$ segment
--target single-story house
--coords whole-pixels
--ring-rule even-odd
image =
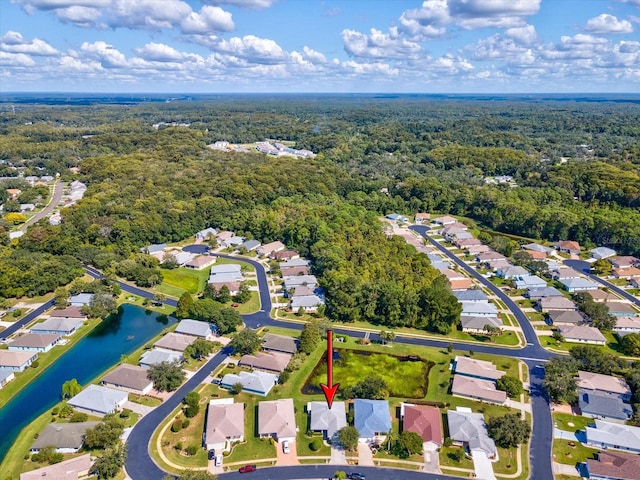
[[[220,385],[227,388],[231,388],[234,384],[239,383],[243,385],[243,391],[254,394],[266,396],[278,381],[278,375],[260,371],[248,372],[242,371],[237,374],[226,374],[222,379]]]
[[[44,353],[50,350],[54,346],[59,343],[61,339],[61,335],[56,333],[47,333],[43,334],[37,333],[26,333],[16,338],[8,343],[8,347],[9,351],[20,351]]]
[[[396,213],[392,213],[385,216],[386,219],[396,222],[401,222],[406,223],[410,222],[408,218],[402,215],[400,215]]]
[[[586,466],[589,479],[596,480],[640,480],[640,456],[634,454],[630,454],[610,451],[602,451],[597,454],[597,459],[587,459]]]
[[[243,248],[247,251],[252,251],[258,248],[261,244],[262,243],[256,240],[248,240],[246,241],[239,246]]]
[[[438,217],[432,220],[432,224],[433,223],[441,225],[447,225],[455,223],[457,223],[457,219],[453,217],[449,216],[441,216],[443,217]]]
[[[309,275],[311,270],[309,266],[298,266],[296,267],[287,267],[281,268],[281,273],[283,277],[288,276]]]
[[[58,309],[54,310],[50,313],[50,317],[57,318],[73,318],[85,320],[88,316],[82,312],[82,308],[79,306],[71,306],[64,309]]]
[[[534,251],[547,254],[547,255],[553,252],[555,250],[552,248],[547,247],[535,243],[532,243],[528,244],[522,245],[522,249],[529,251]]]
[[[640,316],[636,316],[632,317],[616,317],[616,324],[614,330],[619,336],[623,336],[630,333],[640,333]]]
[[[494,364],[490,362],[463,356],[456,356],[452,366],[452,371],[459,375],[494,381],[500,378],[507,373],[503,371],[497,370]]]
[[[265,370],[271,372],[283,372],[291,359],[292,355],[288,353],[278,352],[272,351],[274,352],[258,352],[252,355],[244,355],[240,360],[238,365],[248,367],[260,370]]]
[[[606,339],[598,329],[590,326],[562,326],[558,329],[566,342],[577,343],[583,343],[601,345],[606,345]]]
[[[283,261],[299,259],[300,257],[299,252],[292,250],[284,250],[282,251],[278,251],[270,254],[270,258],[277,261],[283,260]],[[292,268],[291,266],[287,268]]]
[[[15,231],[9,232],[9,239],[12,240],[22,237],[25,233],[24,231],[18,230],[19,231]]]
[[[470,278],[461,273],[457,271],[449,269],[450,268],[440,269],[440,273],[445,276],[448,280],[460,280],[467,279]]]
[[[234,272],[232,273],[219,273],[210,275],[209,280],[208,278],[208,283],[214,286],[223,284],[227,283],[240,282],[245,278],[241,272]]]
[[[472,287],[473,283],[472,279],[468,278],[463,279],[449,280],[450,286],[453,291],[460,290],[466,290]]]
[[[204,430],[203,443],[207,450],[213,449],[218,454],[224,451],[229,452],[233,442],[244,442],[244,403],[235,403],[232,398],[210,400],[208,405]]]
[[[547,256],[547,253],[533,250],[527,250],[526,253],[530,256],[532,260],[542,261],[546,260]]]
[[[640,276],[640,269],[632,266],[631,267],[614,269],[612,273],[615,278],[623,278],[627,279],[636,277]]]
[[[280,443],[284,441],[295,442],[297,431],[293,399],[287,398],[277,400],[260,402],[258,406],[258,435],[262,438],[271,437]]]
[[[557,325],[579,325],[585,323],[586,321],[584,317],[581,313],[577,311],[572,311],[552,310],[547,312],[548,317],[552,324]]]
[[[439,408],[429,406],[415,405],[406,403],[402,403],[400,413],[402,421],[402,430],[417,433],[423,439],[423,443],[430,444],[430,447],[435,450],[443,444],[443,437],[442,420]]]
[[[453,242],[454,245],[458,248],[464,249],[468,247],[482,245],[481,241],[475,238],[459,238],[457,235]]]
[[[44,478],[56,480],[76,480],[87,477],[94,462],[89,454],[84,454],[61,462],[41,468],[22,473],[20,475],[20,480],[41,480]]]
[[[312,313],[317,312],[319,307],[325,304],[324,299],[316,295],[296,296],[291,299],[290,306],[291,311],[298,312],[302,307],[302,310],[308,313]]]
[[[203,241],[207,240],[211,237],[215,237],[218,231],[214,228],[210,227],[196,233],[195,235],[195,239],[198,240]]]
[[[221,274],[234,273],[241,273],[241,265],[237,264],[220,264],[212,267],[209,275]]]
[[[155,348],[173,351],[182,352],[190,345],[195,341],[194,337],[191,335],[187,335],[173,332],[169,332],[158,340],[154,345]]]
[[[628,279],[629,285],[634,288],[640,288],[640,276],[635,276]]]
[[[511,265],[511,263],[506,259],[499,259],[497,260],[491,260],[486,262],[486,264],[487,268],[494,271],[498,269],[507,267]]]
[[[128,401],[128,393],[123,391],[91,384],[75,396],[68,400],[68,404],[79,411],[94,415],[102,416],[119,410]]]
[[[83,307],[84,306],[89,305],[94,295],[90,293],[81,293],[76,295],[70,296],[68,300],[71,306]]]
[[[207,255],[200,255],[190,260],[184,264],[185,267],[196,270],[202,270],[216,263],[216,257]]]
[[[630,304],[622,302],[607,302],[607,306],[609,307],[609,314],[616,317],[633,317],[639,314]]]
[[[554,287],[541,287],[539,288],[529,288],[526,294],[528,298],[537,300],[542,298],[553,297],[563,297],[563,294],[559,290]]]
[[[520,266],[515,266],[511,265],[506,267],[500,268],[496,271],[496,275],[501,278],[506,279],[515,279],[519,277],[526,277],[532,274],[524,268]]]
[[[496,390],[495,382],[482,379],[469,377],[462,375],[454,375],[451,390],[451,394],[458,397],[469,398],[475,400],[501,405],[505,403],[507,399],[507,394],[503,391]]]
[[[498,311],[494,304],[490,303],[464,301],[459,303],[463,304],[462,305],[462,310],[461,315],[466,316],[475,316],[498,317]]]
[[[597,259],[595,260],[603,259],[614,256],[616,255],[616,251],[610,248],[606,247],[598,247],[591,250],[590,250],[592,258]]]
[[[632,392],[625,379],[621,377],[588,372],[578,370],[578,376],[576,379],[578,388],[587,391],[598,392],[602,394],[606,394],[619,397],[624,401],[630,401]]]
[[[72,334],[83,325],[83,319],[70,318],[50,317],[50,318],[40,323],[34,325],[30,330],[31,333],[42,334],[55,334],[64,336],[68,336]]]
[[[217,327],[207,322],[188,319],[184,319],[179,322],[175,330],[175,333],[194,336],[208,340],[212,339]]]
[[[384,440],[391,428],[391,419],[389,409],[389,404],[387,400],[354,399],[354,425],[360,434],[359,443],[373,442],[377,443]]]
[[[578,242],[572,241],[559,241],[554,243],[554,247],[559,251],[571,254],[576,254],[576,255],[580,253],[580,246]]]
[[[489,246],[487,245],[471,245],[464,248],[467,254],[471,255],[475,255],[487,252],[491,250]]]
[[[227,247],[232,247],[230,246],[238,247],[244,243],[245,243],[245,237],[237,236],[234,235],[225,240],[222,241],[222,246]]]
[[[574,311],[578,309],[574,302],[565,297],[546,297],[540,298],[537,302],[540,310],[545,311],[555,310]]]
[[[586,445],[596,448],[605,449],[612,449],[640,453],[640,427],[637,427],[604,421],[605,420],[595,419],[595,427],[587,425],[585,429],[586,437]]]
[[[298,346],[298,340],[294,338],[286,336],[267,333],[264,337],[262,346],[264,350],[269,351],[281,352],[286,353],[293,354],[297,352]]]
[[[415,224],[419,225],[428,224],[430,223],[430,219],[431,215],[428,213],[416,213],[414,217]]]
[[[51,423],[46,425],[43,431],[39,433],[37,438],[31,446],[30,452],[35,453],[46,447],[53,447],[55,452],[66,454],[71,453],[76,453],[82,447],[86,431],[93,428],[101,422],[90,421],[88,422],[62,423]]]
[[[230,238],[234,236],[234,232],[228,231],[221,231],[216,234],[216,237],[219,242],[222,243],[226,241]]]
[[[324,297],[324,293],[322,288],[315,286],[301,285],[292,290],[287,292],[287,296],[290,298],[307,296],[314,295],[322,298]]]
[[[519,277],[514,280],[515,287],[518,289],[543,289],[547,286],[547,282],[541,278],[536,275],[528,275]]]
[[[468,333],[479,333],[481,334],[486,333],[485,328],[488,325],[493,327],[500,328],[504,325],[501,319],[497,317],[479,316],[460,316],[460,322],[462,331]]]
[[[158,349],[154,348],[145,352],[140,358],[139,365],[144,368],[149,368],[153,365],[158,364],[164,362],[181,364],[184,360],[182,353]]]
[[[24,204],[20,204],[20,212],[30,211],[34,211],[36,207],[36,205],[32,203],[22,203]]]
[[[611,292],[607,292],[603,290],[595,290],[591,291],[588,291],[593,300],[597,302],[603,302],[620,301],[620,298]]]
[[[294,288],[304,285],[311,286],[316,286],[318,283],[317,278],[313,275],[298,275],[296,276],[285,276],[283,277],[285,288],[286,290]]]
[[[270,256],[274,253],[284,251],[286,247],[282,242],[278,241],[274,241],[258,247],[256,250],[259,256]]]
[[[160,244],[152,244],[142,248],[139,250],[143,253],[150,254],[148,255],[158,254],[164,251],[167,247],[168,246],[164,243]]]
[[[573,268],[562,266],[558,266],[560,267],[554,269],[550,272],[553,279],[555,280],[559,280],[577,278],[581,278],[584,276],[579,272]]]
[[[585,291],[598,290],[599,284],[594,281],[583,277],[575,278],[561,279],[560,282],[563,285],[564,289],[571,293],[581,291]]]
[[[101,380],[101,384],[106,387],[118,389],[130,393],[142,395],[148,394],[153,388],[153,382],[147,376],[147,369],[137,366],[123,363],[115,369],[104,376]]]
[[[581,415],[591,418],[596,418],[614,422],[623,423],[630,419],[634,412],[629,404],[625,403],[618,397],[585,390],[579,389],[578,394],[578,401]]]
[[[293,258],[288,260],[278,263],[281,270],[284,268],[309,266],[310,265],[310,261],[306,259],[302,258],[298,258],[294,259]]]
[[[608,260],[614,268],[621,269],[632,267],[640,264],[640,259],[633,256],[616,256],[614,257],[609,257]]]
[[[238,281],[227,281],[221,282],[215,281],[217,282],[210,282],[210,284],[218,293],[225,285],[229,291],[229,294],[233,296],[238,294],[240,290],[242,283]]]
[[[502,260],[506,260],[505,256],[497,252],[493,251],[489,251],[487,252],[481,253],[477,255],[476,260],[479,263],[486,263],[491,261]]]
[[[466,290],[460,290],[452,292],[455,297],[461,302],[488,302],[488,298],[486,294],[482,290],[478,289],[470,289]]]
[[[15,376],[14,371],[10,370],[0,369],[0,389],[2,389],[6,384],[15,379]]]
[[[0,350],[0,370],[6,370],[16,372],[22,372],[34,362],[37,358],[37,353],[29,351],[18,351]]]
[[[457,444],[463,446],[471,452],[481,452],[491,459],[497,458],[497,449],[494,442],[488,435],[483,413],[473,413],[470,408],[461,407],[457,407],[457,410],[447,410],[447,419],[450,438]]]
[[[345,402],[339,401],[334,401],[330,409],[325,401],[307,402],[307,411],[310,416],[310,430],[316,432],[321,432],[324,439],[332,439],[342,427],[347,426],[346,411]]]

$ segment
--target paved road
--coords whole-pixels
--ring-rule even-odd
[[[300,466],[260,468],[249,475],[241,474],[236,471],[231,473],[226,473],[219,476],[225,479],[262,480],[308,479],[325,479],[332,478],[333,474],[338,470],[342,470],[348,473],[354,472],[358,472],[366,475],[367,480],[460,480],[461,477],[456,477],[440,474],[434,474],[404,470],[375,467],[353,467],[330,465],[308,465]]]
[[[51,201],[49,203],[44,209],[33,216],[29,220],[19,227],[19,230],[25,231],[29,225],[34,224],[52,212],[58,205],[61,200],[63,193],[63,188],[62,181],[57,181],[54,186],[54,190]]]
[[[591,263],[581,260],[572,260],[568,259],[563,261],[565,265],[585,274],[585,275],[626,299],[630,301],[637,306],[640,307],[640,299],[634,296],[617,286],[591,273]]]
[[[50,300],[32,311],[19,320],[15,322],[0,333],[0,339],[4,339],[8,337],[17,331],[25,325],[34,320],[48,310],[54,306],[54,300]]]

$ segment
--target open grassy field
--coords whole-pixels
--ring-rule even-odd
[[[390,395],[394,397],[422,398],[426,395],[429,371],[433,363],[416,358],[413,362],[407,358],[393,355],[344,349],[336,349],[336,355],[340,357],[334,360],[334,377],[339,380],[342,391],[369,376],[377,376],[384,379],[388,387]],[[305,387],[315,387],[321,383],[326,383],[326,361],[323,357],[306,383]]]
[[[172,269],[162,270],[163,277],[163,281],[157,290],[162,290],[162,286],[166,291],[162,292],[166,294],[179,297],[185,291],[193,295],[203,291],[207,280],[208,280],[210,268],[200,270],[196,270],[185,268]]]

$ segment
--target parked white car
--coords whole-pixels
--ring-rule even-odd
[[[290,447],[289,442],[285,440],[285,441],[282,442],[283,453],[285,454],[289,454],[290,452]]]

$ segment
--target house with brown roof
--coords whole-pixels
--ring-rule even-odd
[[[182,352],[190,345],[196,340],[193,336],[173,332],[169,332],[158,340],[154,345],[155,348],[173,351]]]
[[[185,267],[196,270],[202,270],[212,265],[216,262],[216,256],[202,255],[194,258],[190,260],[184,264]]]
[[[207,450],[214,449],[216,454],[231,450],[231,446],[233,442],[244,442],[244,420],[245,416],[244,407],[244,403],[234,403],[233,398],[211,399],[207,409],[207,416],[204,429],[203,444]]]
[[[621,299],[612,293],[603,291],[599,289],[595,290],[589,291],[589,294],[595,302],[603,302],[618,301]]]
[[[30,452],[35,453],[47,447],[53,447],[54,451],[58,453],[76,453],[83,446],[84,438],[86,431],[95,427],[100,422],[94,421],[88,422],[54,423],[47,424],[39,434],[30,448]]]
[[[51,480],[76,480],[87,477],[94,462],[89,454],[84,455],[41,468],[22,473],[20,475],[20,480],[40,480],[44,479]]]
[[[450,285],[452,290],[466,290],[472,287],[473,283],[471,279],[467,278],[464,279],[450,280]]]
[[[616,317],[632,317],[638,315],[638,313],[630,304],[622,302],[608,302],[606,304],[609,308],[609,314]]]
[[[575,304],[575,303],[565,297],[559,296],[561,297],[546,297],[540,298],[537,303],[541,311],[549,311],[553,310],[560,311],[574,311],[579,310]]]
[[[482,245],[473,245],[465,247],[465,250],[467,254],[472,255],[476,255],[478,254],[487,252],[491,250],[489,246],[484,244]]]
[[[462,375],[454,375],[451,390],[451,395],[500,405],[505,403],[507,399],[506,392],[497,390],[495,386],[495,382],[482,379],[469,377]]]
[[[37,358],[37,353],[28,351],[18,351],[0,350],[0,369],[16,372],[22,372],[34,362]]]
[[[578,370],[577,384],[578,388],[591,391],[618,396],[625,401],[630,401],[631,397],[631,390],[624,378],[601,374],[588,372]]]
[[[272,437],[278,442],[288,441],[295,442],[297,430],[295,419],[295,415],[293,399],[287,398],[270,401],[263,401],[258,404],[258,435],[262,438]]]
[[[287,353],[273,351],[271,352],[259,352],[253,355],[248,354],[243,356],[238,363],[239,365],[270,372],[283,372],[291,359],[292,355]]]
[[[452,370],[455,374],[482,379],[493,381],[497,380],[507,373],[503,371],[497,370],[493,363],[463,356],[456,356],[454,360]]]
[[[572,311],[552,310],[547,312],[548,317],[553,325],[578,325],[582,324],[586,322],[586,320],[581,313],[577,311]]]
[[[487,252],[483,253],[477,255],[476,260],[479,263],[485,263],[490,261],[501,260],[506,260],[505,256],[497,252],[491,250]]]
[[[558,268],[554,269],[550,272],[553,280],[559,280],[575,278],[581,278],[582,274],[573,268],[561,266]]]
[[[618,268],[613,270],[612,275],[616,278],[622,278],[627,279],[640,276],[640,269],[632,266],[625,268]]]
[[[306,275],[310,275],[310,266],[295,266],[291,267],[281,267],[281,273],[283,277],[285,276]]]
[[[640,265],[640,259],[633,256],[613,256],[606,259],[611,263],[614,268],[620,269],[629,268],[635,266]]]
[[[554,247],[559,251],[571,254],[580,254],[580,246],[578,242],[572,241],[559,241],[554,243]]]
[[[401,410],[402,430],[417,433],[430,448],[435,449],[443,445],[443,440],[442,417],[438,408],[430,406],[415,405],[406,403],[401,403]]]
[[[8,349],[11,351],[19,351],[43,353],[48,351],[60,342],[61,338],[62,338],[60,334],[52,333],[28,333],[20,336],[8,343]]]
[[[263,339],[263,349],[269,351],[281,352],[291,354],[293,354],[297,352],[298,343],[297,339],[290,337],[286,336],[267,333]]]
[[[87,315],[82,312],[82,307],[78,306],[71,306],[64,309],[58,309],[54,310],[50,313],[50,317],[63,318],[73,318],[86,319]]]
[[[616,324],[614,330],[619,336],[623,336],[630,333],[640,333],[640,316],[636,316],[632,317],[616,317]]]
[[[467,247],[482,245],[482,243],[479,239],[473,238],[467,238],[465,239],[461,238],[457,238],[453,240],[453,244],[457,247],[463,249]]]
[[[101,382],[103,386],[117,389],[125,391],[129,393],[144,395],[148,394],[153,388],[153,382],[147,376],[148,370],[139,366],[122,363],[115,369],[102,377]]]
[[[271,259],[279,261],[293,260],[298,259],[300,258],[300,254],[296,251],[292,250],[285,250],[283,251],[275,252],[269,256]]]
[[[575,343],[580,343],[602,345],[606,345],[606,339],[598,329],[590,326],[561,326],[558,330],[566,342]]]
[[[222,289],[225,285],[229,291],[229,294],[233,296],[238,294],[240,290],[241,282],[237,281],[225,281],[221,282],[210,282],[210,285],[218,292]]]
[[[494,271],[499,269],[504,268],[511,266],[510,260],[506,259],[499,259],[497,260],[491,260],[486,262],[486,265],[489,269]]]
[[[415,224],[419,225],[428,224],[430,223],[430,219],[431,215],[428,213],[416,213],[414,218],[415,222]]]
[[[286,246],[282,242],[278,241],[274,241],[257,247],[256,251],[258,255],[263,256],[270,256],[275,253],[285,250]]]
[[[538,260],[542,261],[546,259],[547,257],[547,253],[533,250],[526,250],[526,253],[529,254],[533,261],[534,260]]]
[[[618,452],[608,450],[597,453],[597,460],[591,459],[587,459],[586,466],[587,466],[588,478],[598,480],[640,480],[640,455]]]

